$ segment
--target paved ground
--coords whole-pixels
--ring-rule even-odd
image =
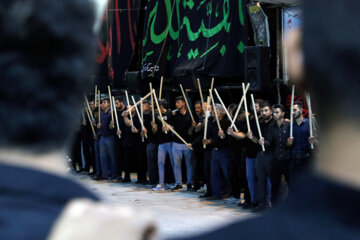
[[[133,207],[141,211],[148,211],[154,216],[159,227],[160,237],[165,238],[177,236],[182,236],[211,230],[224,224],[231,222],[235,220],[248,218],[255,215],[243,210],[235,204],[224,203],[224,201],[204,201],[199,199],[199,193],[193,192],[175,192],[167,191],[160,193],[152,191],[151,188],[134,184],[122,184],[110,183],[106,181],[93,181],[86,175],[71,175],[76,179],[96,193],[106,201],[119,203],[124,205]]]

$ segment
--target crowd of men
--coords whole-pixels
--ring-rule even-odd
[[[290,132],[290,120],[285,118],[286,110],[282,104],[271,105],[267,100],[255,99],[256,117],[252,106],[248,109],[241,107],[236,119],[232,121],[238,106],[232,103],[225,110],[222,104],[209,104],[198,101],[193,106],[196,114],[194,118],[187,107],[184,96],[176,97],[176,110],[170,110],[166,99],[159,99],[159,108],[152,108],[150,101],[144,100],[137,108],[126,105],[122,97],[115,98],[116,113],[118,125],[111,114],[111,99],[104,97],[98,107],[93,100],[89,102],[90,114],[84,109],[82,116],[81,127],[76,135],[71,156],[73,167],[77,172],[88,171],[94,180],[106,180],[116,183],[131,183],[130,172],[134,170],[137,174],[137,184],[151,185],[154,191],[166,191],[166,183],[173,184],[169,189],[173,191],[182,191],[185,182],[187,191],[196,191],[204,193],[198,197],[213,200],[230,198],[226,201],[236,203],[243,208],[261,211],[278,204],[284,197],[281,188],[284,178],[291,192],[291,183],[312,161],[312,145],[318,145],[317,137],[310,136],[309,120],[303,116],[303,103],[295,102],[293,106],[293,119],[292,138]],[[257,128],[256,115],[261,129],[261,136]],[[170,128],[176,131],[182,138],[174,135]],[[245,201],[239,201],[242,192]]]

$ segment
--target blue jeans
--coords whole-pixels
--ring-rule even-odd
[[[225,177],[227,187],[231,186],[230,185],[229,172],[229,163],[228,150],[224,149],[217,150],[213,149],[212,153],[211,164],[211,180],[212,192],[214,196],[219,198],[221,197],[222,175]]]
[[[257,203],[257,190],[256,171],[256,158],[250,158],[246,157],[246,173],[248,184],[250,194],[251,198],[251,203]]]
[[[100,142],[97,140],[94,141],[95,157],[96,174],[97,175],[99,176],[102,175],[101,163],[100,152]],[[103,175],[102,177],[104,177]]]
[[[101,160],[102,172],[103,177],[110,178],[114,178],[118,176],[117,169],[117,164],[115,154],[115,150],[114,137],[112,136],[108,137],[104,137],[102,136],[100,140],[100,156]]]
[[[159,180],[159,184],[164,184],[164,180],[165,164],[166,154],[168,154],[170,159],[170,161],[174,171],[174,176],[175,174],[175,170],[173,162],[172,146],[173,146],[172,142],[168,142],[168,143],[159,144],[158,149],[158,162]]]
[[[158,165],[157,161],[157,157],[158,153],[157,154],[158,148],[158,144],[153,143],[149,142],[146,147],[147,158],[148,164],[148,172],[149,180],[150,184],[156,184],[158,181],[158,169],[157,165]]]
[[[181,167],[182,157],[184,154],[187,170],[187,184],[191,184],[192,182],[192,151],[184,144],[182,144],[174,142],[172,150],[174,163],[174,167],[175,178],[176,184],[182,185],[182,176]]]

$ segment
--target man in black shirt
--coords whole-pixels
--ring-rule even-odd
[[[187,184],[188,188],[191,188],[192,180],[192,152],[179,138],[174,138],[172,150],[174,163],[175,173],[175,179],[176,183],[173,189],[175,191],[182,190],[182,179],[181,166],[182,158],[184,155],[186,164],[187,172]],[[181,96],[176,98],[176,109],[173,113],[171,117],[169,122],[173,127],[176,132],[188,143],[191,143],[193,131],[197,123],[193,123],[189,113],[186,107],[184,98]]]
[[[210,199],[217,200],[222,199],[221,191],[222,181],[221,175],[223,175],[226,181],[226,185],[228,189],[230,188],[229,167],[229,151],[228,149],[230,137],[225,133],[223,129],[227,130],[230,125],[230,121],[225,115],[226,113],[224,108],[220,105],[216,105],[216,109],[221,129],[219,130],[217,125],[213,124],[209,125],[209,133],[206,140],[205,138],[203,143],[207,145],[211,143],[213,147],[212,153],[211,164],[211,183],[213,196],[208,198]]]
[[[281,180],[282,175],[284,175],[287,183],[288,183],[290,158],[290,149],[287,145],[287,141],[289,137],[290,123],[284,119],[285,112],[283,105],[279,104],[273,105],[273,119],[277,122],[270,127],[268,134],[265,138],[267,143],[265,147],[269,147],[273,149],[273,158],[271,176],[271,200],[272,206],[276,206],[279,201],[279,195]]]
[[[249,131],[248,136],[254,143],[258,143],[260,149],[260,145],[265,145],[265,151],[259,150],[256,160],[256,166],[257,188],[257,193],[259,204],[255,211],[262,211],[268,208],[270,200],[266,193],[271,193],[270,182],[271,164],[273,156],[273,149],[269,145],[267,141],[269,141],[263,137],[260,139],[258,131],[255,131],[254,135]],[[260,127],[262,136],[268,136],[268,132],[271,127],[275,122],[272,117],[272,112],[271,105],[267,102],[263,102],[261,106],[261,113],[263,120],[260,124]]]

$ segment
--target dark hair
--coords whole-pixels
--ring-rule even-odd
[[[196,101],[194,104],[194,105],[201,104],[202,106],[202,102],[200,101]]]
[[[360,55],[359,31],[360,21],[358,10],[360,7],[360,1],[349,1],[333,0],[331,3],[324,6],[324,1],[318,0],[306,0],[304,3],[304,36],[303,40],[305,71],[305,78],[311,94],[312,105],[318,105],[317,110],[321,126],[328,124],[330,117],[337,115],[343,118],[350,118],[354,121],[359,122],[360,118],[359,96],[360,88],[360,79],[359,81],[360,69],[358,66]]]
[[[271,104],[269,102],[265,101],[264,101],[260,104],[260,108],[269,107],[270,111],[272,109],[271,106]]]
[[[52,1],[46,0],[12,0],[10,1],[0,1],[0,79],[2,87],[0,89],[0,130],[1,134],[0,146],[7,148],[20,148],[26,151],[41,152],[61,149],[70,136],[82,107],[83,95],[89,85],[89,79],[94,69],[96,40],[93,30],[95,19],[95,9],[91,1],[75,0]]]
[[[107,97],[100,100],[102,101],[100,102],[104,101],[108,101],[106,102],[110,103],[110,99]]]
[[[254,102],[258,104],[259,104],[259,106],[265,101],[262,99],[255,99]]]
[[[121,97],[115,97],[115,101],[116,100],[120,102],[123,102],[124,104],[124,99]]]
[[[297,105],[300,109],[303,109],[303,103],[299,101],[297,101],[293,103],[295,104],[293,105]]]
[[[146,99],[144,101],[143,99],[143,104],[150,104],[150,101]]]
[[[166,109],[168,106],[167,100],[165,99],[160,99],[159,101],[159,105],[160,105],[164,106],[162,107]]]
[[[281,110],[281,112],[285,112],[285,108],[284,107],[282,104],[276,104],[272,106],[273,109],[277,109],[277,108]]]
[[[185,102],[185,100],[183,96],[179,96],[175,98],[176,101],[180,101],[178,100]]]

